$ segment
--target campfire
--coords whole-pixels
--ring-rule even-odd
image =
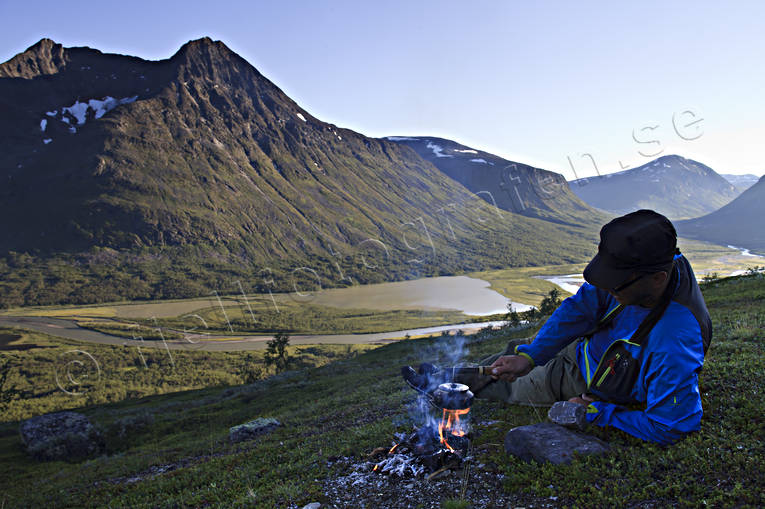
[[[372,452],[373,457],[385,456],[382,460],[376,463],[373,471],[402,477],[410,473],[415,477],[428,472],[432,476],[453,468],[458,468],[469,455],[470,448],[468,416],[473,399],[473,394],[466,385],[455,383],[444,383],[439,386],[432,396],[423,395],[419,398],[427,398],[429,405],[439,410],[441,417],[440,421],[431,417],[427,422],[410,434],[400,433],[395,435],[398,441],[391,449],[379,448]]]

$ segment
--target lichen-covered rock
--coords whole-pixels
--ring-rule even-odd
[[[28,453],[36,459],[45,461],[54,460],[62,460],[72,462],[80,461],[94,455],[101,453],[104,449],[104,441],[101,434],[84,415],[69,411],[64,411],[33,417],[22,422],[20,426],[21,439]]]
[[[269,432],[282,424],[279,421],[273,418],[258,418],[244,424],[238,425],[230,428],[229,434],[229,438],[232,443],[243,442],[241,441],[249,440],[261,435]]]
[[[571,463],[575,453],[583,455],[596,454],[603,454],[609,450],[609,445],[597,438],[583,433],[576,432],[553,423],[545,422],[532,425],[522,426],[511,429],[506,435],[504,444],[506,452],[527,461],[535,460],[542,463],[567,464]]]

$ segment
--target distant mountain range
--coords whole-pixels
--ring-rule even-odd
[[[752,174],[744,174],[740,175],[734,174],[721,174],[723,177],[736,187],[737,190],[741,193],[756,183],[761,178],[756,175]]]
[[[733,201],[720,209],[702,217],[675,223],[679,235],[726,245],[731,245],[747,249],[765,256],[765,175],[758,182],[745,191]]]
[[[591,256],[603,216],[572,196],[560,175],[508,161],[443,140],[428,139],[452,152],[439,155],[425,141],[376,139],[317,120],[223,43],[206,38],[189,42],[168,60],[151,61],[84,48],[65,48],[46,38],[0,66],[0,182],[0,306],[22,303],[91,302],[122,298],[181,297],[231,291],[234,279],[245,289],[297,289],[301,284],[333,286],[513,266],[586,261]],[[479,171],[491,167],[500,170],[492,174]],[[465,151],[457,158],[454,147]]]
[[[716,210],[733,200],[740,192],[733,184],[704,164],[675,155],[662,157],[636,168],[600,176],[584,178],[570,182],[571,190],[584,201],[594,207],[617,214],[623,214],[641,208],[653,209],[674,220],[698,217]]]

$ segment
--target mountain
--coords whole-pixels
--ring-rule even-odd
[[[314,118],[225,44],[205,38],[187,43],[168,60],[151,61],[84,48],[66,48],[46,38],[0,66],[0,181],[6,183],[0,190],[0,306],[21,303],[92,302],[121,298],[179,297],[231,291],[234,280],[247,289],[296,291],[299,284],[332,286],[452,273],[485,268],[584,261],[591,255],[598,232],[593,223],[548,221],[491,207],[409,147],[384,139],[374,139]]]
[[[761,178],[756,175],[752,174],[744,174],[740,175],[734,174],[720,174],[727,180],[741,193],[753,185]]]
[[[733,201],[716,211],[702,217],[674,223],[679,235],[726,245],[731,245],[748,249],[754,252],[765,255],[765,175],[758,182],[745,191]]]
[[[570,224],[591,224],[602,225],[609,216],[594,210],[572,193],[564,177],[560,174],[502,158],[490,153],[472,148],[447,139],[432,137],[390,136],[385,139],[410,147],[424,159],[489,203],[505,210],[525,216]]]
[[[657,159],[639,167],[601,176],[578,179],[570,183],[572,191],[591,206],[618,214],[622,214],[641,208],[653,209],[672,219],[681,219],[697,217],[713,211],[727,204],[739,194],[733,185],[706,165],[675,155],[668,155]]]

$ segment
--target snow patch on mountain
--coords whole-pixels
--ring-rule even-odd
[[[47,119],[42,119],[40,123],[40,128],[41,132],[45,132],[47,125]]]
[[[467,149],[466,150],[454,149],[454,152],[462,153],[477,154],[479,153],[475,150]]]
[[[61,110],[65,113],[67,112],[76,118],[79,124],[84,124],[86,119],[86,115],[88,108],[88,104],[79,102],[76,101],[71,107],[65,107]]]
[[[297,113],[296,116],[301,120],[304,122],[307,122],[306,118],[300,113]]]
[[[443,148],[440,146],[433,143],[429,141],[426,147],[432,150],[436,157],[447,157],[452,158],[455,156],[448,154],[443,154]]]
[[[478,159],[471,159],[470,161],[474,163],[488,164],[486,160],[481,158],[476,158]]]
[[[407,137],[389,136],[385,138],[390,141],[417,141],[418,139],[419,138]]]
[[[62,108],[62,115],[67,113],[74,117],[79,125],[85,124],[88,111],[92,110],[96,119],[100,118],[107,113],[120,105],[132,103],[136,101],[139,96],[135,96],[116,99],[110,96],[107,96],[100,100],[96,99],[91,99],[86,102],[77,101],[71,106]],[[68,117],[62,116],[62,122],[69,123]]]

